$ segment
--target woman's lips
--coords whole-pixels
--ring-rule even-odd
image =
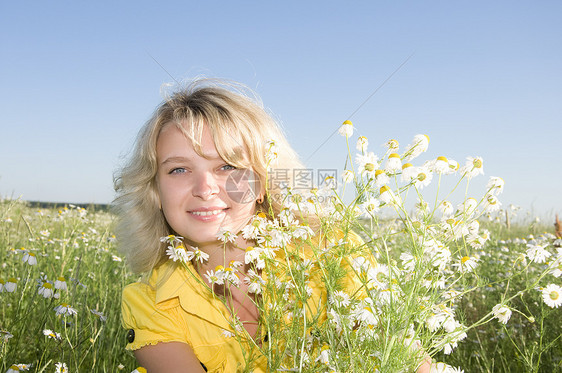
[[[201,221],[212,221],[224,218],[225,212],[228,208],[219,208],[213,207],[211,208],[200,208],[193,210],[187,212],[194,218]]]

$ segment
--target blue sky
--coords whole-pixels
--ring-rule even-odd
[[[305,1],[261,2],[255,1],[159,2],[53,2],[2,2],[0,6],[0,82],[1,127],[0,146],[0,196],[21,197],[28,200],[107,203],[113,199],[112,174],[131,147],[135,134],[161,99],[160,85],[173,80],[152,58],[156,59],[175,79],[184,80],[200,75],[238,80],[255,90],[281,123],[291,142],[310,168],[343,168],[346,149],[342,137],[334,136],[313,153],[410,55],[408,62],[351,117],[359,134],[369,137],[372,152],[383,154],[381,144],[394,137],[405,147],[417,133],[427,133],[431,139],[430,148],[420,161],[443,155],[463,163],[466,156],[483,156],[485,176],[474,182],[474,195],[480,195],[489,176],[502,176],[506,182],[505,193],[499,197],[504,205],[512,203],[546,217],[562,212],[562,202],[559,146],[562,136],[562,43],[561,1],[481,1],[461,2],[441,1],[366,1],[360,2]]]

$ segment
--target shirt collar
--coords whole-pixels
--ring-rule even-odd
[[[151,285],[156,289],[155,302],[157,307],[162,306],[166,301],[177,298],[184,311],[197,316],[227,330],[231,329],[228,321],[231,317],[228,310],[218,297],[214,296],[196,271],[194,267],[190,262],[184,267],[181,263],[177,263],[172,261],[168,261],[154,270],[149,280]]]

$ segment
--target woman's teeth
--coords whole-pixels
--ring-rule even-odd
[[[192,214],[200,216],[205,216],[216,215],[222,212],[224,210],[215,210],[211,211],[193,211]]]

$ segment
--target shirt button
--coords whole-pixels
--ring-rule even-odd
[[[131,343],[133,342],[135,337],[135,333],[133,329],[129,329],[126,337],[128,342]]]

